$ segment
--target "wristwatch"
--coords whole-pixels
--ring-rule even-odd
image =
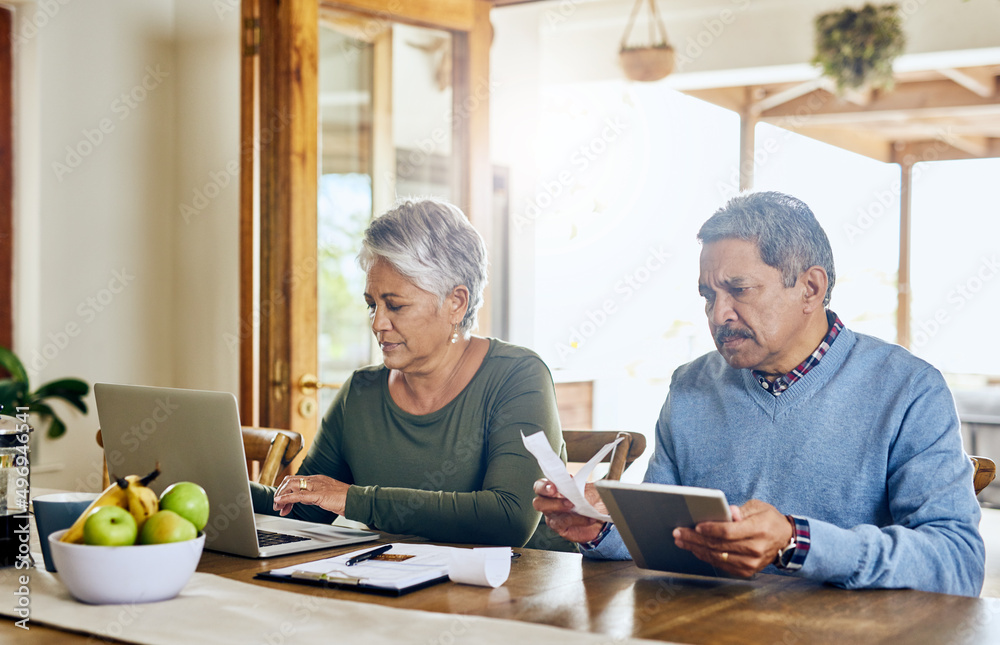
[[[784,516],[792,526],[792,537],[788,542],[788,544],[778,549],[778,555],[774,556],[774,566],[786,571],[793,570],[798,570],[801,566],[791,568],[792,560],[799,545],[798,533],[795,529],[795,519],[790,515]]]
[[[792,536],[788,545],[778,550],[774,563],[774,564],[778,569],[787,570],[792,560],[796,553],[797,547],[797,541],[794,529]]]

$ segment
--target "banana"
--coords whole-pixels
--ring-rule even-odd
[[[138,529],[141,529],[147,518],[159,510],[159,504],[157,494],[147,485],[160,474],[158,463],[156,469],[144,477],[130,475],[125,478],[128,483],[126,494],[129,511],[135,520]]]
[[[83,528],[86,518],[93,509],[103,506],[119,506],[129,511],[129,505],[126,491],[130,483],[124,478],[118,478],[95,500],[87,508],[61,538],[62,542],[83,544]]]

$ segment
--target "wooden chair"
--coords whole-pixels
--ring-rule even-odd
[[[243,426],[242,431],[244,448],[246,455],[248,472],[253,480],[265,485],[273,486],[291,472],[290,463],[303,447],[303,439],[301,434],[293,431],[268,428],[249,427]],[[106,461],[104,462],[103,488],[107,488],[110,482]],[[100,428],[96,434],[97,443],[103,448],[103,441]],[[254,478],[253,474],[256,468],[260,473]]]
[[[991,459],[980,456],[970,456],[974,468],[973,483],[976,496],[991,483],[996,478],[996,465]]]
[[[243,426],[242,430],[243,440],[248,467],[248,473],[254,473],[253,465],[255,461],[259,467],[259,474],[255,481],[268,486],[275,486],[286,476],[292,474],[290,464],[303,447],[303,438],[300,433],[287,430]]]
[[[620,480],[623,471],[644,452],[646,445],[646,439],[644,435],[632,432],[585,430],[563,430],[563,436],[566,443],[568,463],[585,463],[604,445],[613,441],[619,436],[624,436],[622,442],[618,444],[606,460],[610,460],[610,470],[604,479],[613,480]]]

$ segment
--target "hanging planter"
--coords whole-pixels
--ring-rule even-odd
[[[849,9],[821,14],[815,20],[816,33],[815,40],[816,52],[811,64],[822,67],[822,74],[835,82],[838,92],[855,89],[891,89],[894,84],[892,66],[895,59],[903,50],[905,41],[897,5],[893,4],[878,6],[866,3],[860,10]]]
[[[649,10],[650,45],[630,46],[628,40],[636,19],[644,0],[637,0],[634,7],[622,38],[619,54],[619,63],[627,78],[634,81],[651,82],[664,78],[674,70],[674,50],[667,40],[666,30],[659,14],[655,0],[648,0]]]

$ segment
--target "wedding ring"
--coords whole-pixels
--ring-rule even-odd
[[[725,562],[727,562],[729,557],[729,553],[727,552],[723,552],[721,556],[721,559]]]
[[[299,482],[299,486],[300,490],[308,490],[308,481],[305,479],[300,479]]]

